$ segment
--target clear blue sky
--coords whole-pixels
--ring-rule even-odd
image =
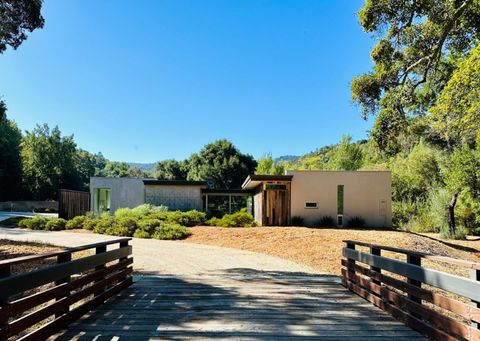
[[[74,1],[46,0],[42,11],[46,21],[45,27],[32,33],[18,50],[8,49],[0,58],[0,94],[7,103],[9,118],[14,119],[22,130],[30,130],[38,123],[58,124],[63,134],[73,134],[79,147],[92,152],[101,151],[108,159],[135,162],[152,162],[169,158],[182,159],[197,151],[205,144],[220,138],[228,138],[243,151],[258,157],[267,152],[277,156],[288,154],[302,154],[324,145],[338,142],[343,134],[351,134],[355,140],[365,138],[372,122],[364,122],[350,99],[349,86],[352,77],[371,68],[369,52],[374,40],[360,29],[356,13],[364,4],[361,0],[223,1],[219,0],[109,1],[78,0]]]

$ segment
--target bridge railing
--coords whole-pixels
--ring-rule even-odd
[[[390,314],[407,325],[423,334],[436,340],[480,340],[480,332],[479,328],[480,318],[480,263],[473,262],[419,252],[349,240],[345,240],[342,263],[342,284],[347,288]],[[453,269],[460,269],[464,272],[469,273],[469,277],[465,277],[427,267],[424,260]]]
[[[61,330],[132,283],[132,246],[128,245],[130,238],[121,238],[113,240],[37,255],[33,255],[9,259],[0,261],[0,340],[7,340],[11,338],[22,340],[38,340],[45,339]],[[24,269],[17,273],[16,268]]]

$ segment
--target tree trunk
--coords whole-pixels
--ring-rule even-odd
[[[456,233],[455,214],[454,212],[455,206],[457,201],[458,193],[454,193],[448,206],[449,220],[449,228],[452,236],[454,236]]]

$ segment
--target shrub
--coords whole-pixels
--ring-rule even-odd
[[[47,222],[47,219],[43,217],[37,216],[38,217],[24,219],[19,222],[25,227],[34,230],[44,230]]]
[[[173,224],[177,224],[190,227],[202,224],[206,221],[206,213],[195,210],[185,212],[177,211],[169,212],[167,216],[167,221]]]
[[[455,233],[452,234],[452,233],[448,227],[446,227],[442,228],[440,232],[440,236],[445,239],[454,239],[458,240],[461,239],[465,239],[467,232],[465,228],[461,227],[458,226],[455,232]]]
[[[58,231],[63,230],[65,229],[66,221],[65,219],[59,218],[51,218],[50,220],[49,218],[45,225],[45,230],[52,231]]]
[[[137,231],[140,230],[147,232],[150,235],[154,233],[156,228],[159,227],[162,223],[162,221],[158,219],[147,218],[142,220],[138,221],[137,226]]]
[[[239,211],[232,214],[228,214],[224,215],[221,219],[215,220],[216,226],[227,227],[252,227],[257,226],[253,216],[244,209]],[[210,222],[213,220],[211,218]]]
[[[393,226],[397,228],[401,228],[405,226],[409,221],[412,217],[416,215],[417,211],[416,203],[409,200],[404,200],[400,201],[396,201],[392,203],[392,222]]]
[[[107,230],[111,229],[115,222],[115,218],[109,214],[105,214],[96,220],[96,223],[93,229],[94,232],[97,233],[103,234],[107,232]]]
[[[98,220],[94,218],[88,217],[87,216],[83,223],[83,228],[87,230],[93,231],[95,228],[97,224]]]
[[[186,227],[176,224],[165,223],[156,229],[154,235],[153,233],[153,238],[163,240],[172,240],[183,239],[192,234]]]
[[[291,225],[294,226],[303,226],[305,225],[304,218],[299,216],[293,216],[291,220]]]
[[[360,216],[353,216],[355,217],[351,217],[347,222],[345,226],[348,227],[361,228],[365,227],[365,225],[366,223],[364,218]]]
[[[133,235],[133,237],[138,238],[151,238],[151,236],[147,231],[139,229],[137,229]]]
[[[18,227],[23,228],[29,228],[30,222],[30,220],[33,218],[25,218],[21,219],[18,223]]]
[[[134,233],[137,228],[137,219],[130,217],[121,217],[123,218],[115,219],[113,224],[105,231],[108,234],[118,236],[122,236],[129,237],[133,236]]]
[[[85,216],[76,216],[67,222],[65,226],[67,230],[68,229],[80,229],[84,227],[84,224],[87,219],[87,217]]]
[[[323,216],[315,225],[315,226],[322,227],[331,227],[336,226],[336,224],[334,218],[330,216]]]

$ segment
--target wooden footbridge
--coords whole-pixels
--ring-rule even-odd
[[[88,245],[42,255],[28,256],[0,261],[0,340],[40,340],[44,339],[63,340],[236,339],[252,340],[297,338],[327,340],[424,340],[424,335],[437,340],[480,340],[480,310],[477,303],[480,299],[479,264],[403,250],[351,241],[347,241],[344,250],[343,277],[301,273],[262,271],[251,269],[237,268],[196,276],[185,277],[173,275],[152,276],[132,275],[132,248],[127,237],[118,240]],[[424,259],[441,262],[470,271],[472,279],[430,269],[421,265]],[[387,258],[381,252],[407,255],[407,260]]]

